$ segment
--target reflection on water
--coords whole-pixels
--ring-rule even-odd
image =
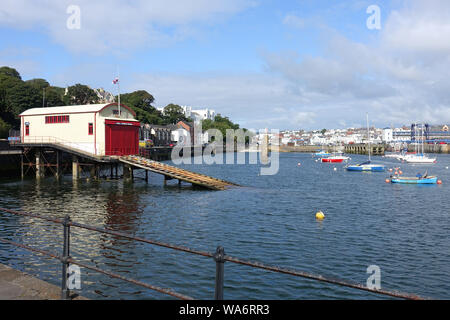
[[[213,252],[218,245],[224,246],[227,254],[358,282],[365,283],[367,266],[375,264],[381,267],[382,288],[410,292],[437,298],[449,298],[450,244],[450,205],[445,200],[449,193],[450,171],[446,170],[450,157],[439,154],[438,163],[430,168],[429,172],[438,175],[445,183],[440,186],[410,186],[385,184],[386,173],[364,174],[346,172],[341,165],[315,163],[309,154],[281,154],[280,171],[276,176],[259,176],[259,167],[254,165],[195,165],[186,167],[192,170],[233,181],[246,187],[219,192],[197,189],[185,184],[180,189],[175,183],[164,188],[162,177],[150,174],[150,184],[137,180],[134,184],[120,181],[73,181],[69,175],[58,182],[51,178],[21,181],[13,180],[0,182],[0,206],[60,218],[70,214],[73,221],[143,237]],[[71,255],[82,262],[132,278],[177,291],[201,299],[211,299],[214,293],[215,264],[212,260],[78,228],[72,228]],[[379,298],[371,294],[229,264],[225,266],[225,297],[234,299],[361,298]],[[59,253],[62,249],[62,226],[31,218],[0,214],[0,237]],[[82,268],[82,294],[90,298],[159,299],[168,297]],[[59,286],[61,268],[57,261],[0,243],[0,261],[53,283]],[[402,166],[404,174],[413,175],[424,168]],[[317,222],[314,215],[320,209],[327,215],[324,221]],[[399,163],[384,161],[389,167]]]

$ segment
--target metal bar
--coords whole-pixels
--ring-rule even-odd
[[[244,260],[226,255],[223,260],[234,263],[248,266],[258,268],[269,271],[291,275],[333,284],[352,288],[370,292],[394,297],[398,298],[402,298],[412,300],[423,300],[424,298],[411,294],[392,291],[381,290],[371,289],[362,285],[324,277],[320,275],[314,275],[306,272],[272,266],[266,265],[259,262],[249,261]]]
[[[64,239],[63,250],[62,273],[62,284],[61,299],[64,300],[68,300],[70,297],[70,291],[67,287],[67,281],[68,275],[67,273],[69,264],[68,260],[70,257],[70,216],[66,215],[63,223],[64,229]]]
[[[135,237],[122,232],[112,231],[107,229],[99,228],[95,227],[74,222],[70,222],[70,225],[76,227],[107,234],[113,235],[130,239],[150,244],[175,250],[185,252],[202,256],[207,257],[213,257],[213,254],[206,252],[192,249],[187,247],[179,246],[174,245],[153,240],[143,239],[145,238]]]
[[[140,281],[124,277],[118,274],[102,270],[98,268],[84,264],[69,258],[68,261],[73,264],[77,265],[81,267],[95,271],[109,276],[113,278],[121,279],[121,280],[141,286],[146,288],[178,298],[184,300],[193,300],[193,298],[176,292],[171,290],[167,288],[163,288],[145,283]]]
[[[214,259],[216,263],[216,267],[215,288],[215,294],[214,299],[217,300],[223,300],[224,298],[224,264],[225,260],[224,259],[225,255],[224,248],[220,246],[216,248],[216,252],[214,256]]]

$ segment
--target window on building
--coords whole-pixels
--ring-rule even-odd
[[[93,135],[93,123],[89,123],[88,126],[88,135]]]
[[[28,136],[30,131],[29,128],[29,124],[26,124],[25,127],[25,135]]]
[[[69,115],[64,115],[60,116],[46,116],[45,118],[45,122],[46,124],[59,123],[69,123]]]

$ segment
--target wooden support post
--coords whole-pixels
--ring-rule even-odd
[[[23,181],[24,177],[24,170],[23,165],[24,167],[23,158],[23,154],[21,154],[21,178]]]
[[[124,164],[123,167],[123,176],[125,180],[130,180],[131,178],[131,174],[132,170],[130,165]]]
[[[178,180],[178,186],[181,187],[182,181],[183,180]]]
[[[39,150],[36,154],[36,179],[39,179],[44,176],[43,174],[45,169],[44,168],[41,164],[41,154]]]
[[[110,177],[113,178],[113,164],[111,164],[110,167]]]
[[[145,180],[148,184],[148,170],[145,170]]]
[[[167,184],[167,180],[168,180],[166,175],[164,175],[164,186],[168,185]]]
[[[79,179],[80,173],[80,167],[78,158],[75,156],[73,156],[72,174],[74,180],[75,180]]]
[[[91,179],[96,179],[96,166],[94,165],[93,164],[90,168],[90,175]]]
[[[61,172],[60,167],[60,151],[56,151],[56,168],[55,175],[56,179],[58,179],[59,180]]]
[[[116,164],[115,167],[115,177],[117,180],[118,176],[118,164]]]

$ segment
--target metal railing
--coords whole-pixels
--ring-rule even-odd
[[[75,227],[101,233],[125,238],[140,242],[213,259],[216,265],[215,280],[215,287],[214,300],[224,300],[224,264],[227,262],[251,267],[273,272],[284,274],[355,289],[392,297],[413,300],[420,300],[424,298],[413,294],[369,288],[363,285],[317,275],[302,271],[264,264],[259,262],[246,260],[226,255],[223,247],[218,246],[215,253],[211,253],[149,239],[137,237],[124,233],[79,223],[72,221],[67,214],[63,220],[30,213],[11,210],[10,209],[0,208],[0,212],[40,219],[54,223],[61,224],[64,229],[63,250],[62,255],[55,254],[6,239],[0,237],[0,242],[6,243],[57,259],[61,261],[62,265],[61,299],[70,299],[70,291],[67,285],[68,275],[67,271],[70,264],[72,264],[107,275],[110,277],[118,279],[184,300],[193,300],[192,297],[182,294],[167,288],[163,288],[146,283],[133,279],[128,278],[112,272],[106,271],[96,267],[88,265],[74,259],[70,255],[70,233],[71,227]]]

